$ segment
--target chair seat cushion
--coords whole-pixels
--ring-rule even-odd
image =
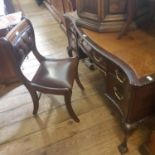
[[[77,70],[78,60],[77,58],[67,58],[67,59],[49,60],[43,61],[40,65],[35,75],[32,80],[33,83],[46,87],[57,88],[67,88],[71,89],[73,85],[73,83],[75,76]]]

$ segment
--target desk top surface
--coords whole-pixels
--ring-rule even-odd
[[[96,44],[100,47],[118,58],[130,66],[130,67],[135,73],[138,79],[139,78],[149,75],[155,74],[155,35],[148,34],[148,33],[141,30],[136,30],[128,33],[127,35],[120,39],[117,39],[118,33],[100,33],[96,32],[83,28],[82,27],[83,32]]]

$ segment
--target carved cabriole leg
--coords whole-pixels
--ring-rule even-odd
[[[118,147],[119,150],[121,154],[122,155],[128,151],[127,142],[129,135],[130,132],[127,130],[125,130],[124,133],[123,141],[122,142]]]
[[[127,123],[123,123],[124,136],[123,139],[122,143],[118,146],[119,152],[120,150],[121,155],[125,154],[128,150],[127,142],[129,137],[132,133],[135,128],[138,128],[136,127],[140,124],[136,123],[132,125],[131,125]]]
[[[65,97],[64,95],[66,107],[70,116],[74,119],[75,122],[79,122],[80,121],[77,116],[73,110],[71,103],[71,97],[72,93],[73,92],[69,91],[65,94]]]

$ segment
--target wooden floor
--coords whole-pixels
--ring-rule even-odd
[[[11,89],[11,86],[5,88],[1,91],[0,106],[0,155],[119,155],[117,147],[120,143],[123,135],[119,123],[115,118],[115,116],[110,113],[110,109],[107,107],[102,91],[104,87],[101,73],[97,70],[91,71],[80,61],[79,72],[80,78],[85,88],[85,92],[81,92],[75,83],[73,90],[72,103],[74,110],[80,119],[80,123],[75,123],[69,116],[65,108],[63,97],[50,95],[42,95],[40,102],[39,114],[37,118],[33,117],[32,112],[33,106],[32,101],[25,87],[21,85],[4,94],[5,90]],[[38,48],[43,55],[56,58],[62,58],[67,56],[66,49],[67,43],[67,39],[64,32],[60,28],[56,21],[44,6],[38,7],[35,2],[35,0],[20,0],[22,8],[26,15],[33,23],[35,29],[37,44]],[[135,131],[129,139],[129,151],[126,155],[139,155],[138,148],[146,136],[147,130],[144,128]],[[32,75],[37,66],[37,61],[36,63],[31,55],[25,64],[30,69],[25,71],[27,75]]]

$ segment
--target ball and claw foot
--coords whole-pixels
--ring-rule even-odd
[[[122,155],[123,155],[128,152],[128,150],[127,145],[123,144],[120,144],[118,147],[119,151],[121,154]]]

